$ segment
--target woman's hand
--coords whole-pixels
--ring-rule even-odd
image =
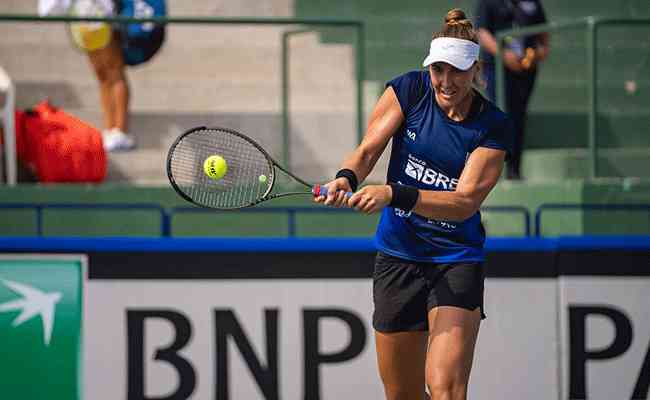
[[[347,206],[347,200],[346,193],[351,191],[348,179],[344,177],[340,177],[322,186],[327,187],[328,191],[328,196],[315,196],[314,201],[318,203],[322,203],[329,206],[338,207],[342,207]]]
[[[358,211],[368,214],[380,211],[392,201],[392,188],[388,185],[368,185],[357,191],[353,196],[348,199],[347,204],[349,207],[354,208]]]

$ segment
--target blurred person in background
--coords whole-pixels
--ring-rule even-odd
[[[135,147],[135,139],[128,134],[129,98],[130,92],[126,74],[126,68],[120,43],[119,33],[109,24],[102,22],[79,22],[70,24],[69,28],[72,39],[76,46],[85,52],[99,83],[100,95],[104,129],[102,130],[103,144],[105,151],[129,150]],[[115,15],[115,4],[113,0],[39,0],[38,11],[41,16],[48,15],[67,14],[84,17],[107,17]]]
[[[135,139],[128,133],[129,101],[130,91],[126,73],[126,66],[124,60],[119,38],[119,33],[108,24],[104,24],[110,31],[108,35],[108,41],[103,47],[91,48],[87,51],[88,58],[99,83],[101,104],[103,116],[104,129],[102,133],[105,151],[121,151],[130,150],[135,147]],[[115,12],[113,0],[75,0],[73,4],[75,14],[82,15],[114,16]]]
[[[516,132],[512,155],[507,164],[507,178],[512,179],[521,179],[521,157],[523,149],[527,108],[535,83],[539,63],[547,58],[549,50],[549,33],[542,34],[505,38],[502,55],[505,71],[505,110],[513,120]],[[539,24],[547,22],[541,0],[479,0],[475,17],[475,22],[482,50],[481,57],[483,64],[483,75],[487,86],[486,91],[490,100],[496,101],[495,73],[496,33],[499,31]]]

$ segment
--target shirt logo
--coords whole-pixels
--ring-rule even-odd
[[[526,14],[531,15],[535,14],[537,11],[537,4],[533,1],[520,1],[518,5]]]
[[[451,178],[442,173],[427,167],[425,162],[409,154],[405,169],[404,171],[406,175],[417,181],[445,190],[454,191],[458,183],[458,178]]]
[[[409,129],[406,130],[407,137],[414,141],[416,141],[416,139],[417,135],[415,131],[412,131]]]
[[[417,163],[409,159],[407,163],[405,171],[406,175],[407,175],[416,180],[420,181],[424,172],[424,166]]]

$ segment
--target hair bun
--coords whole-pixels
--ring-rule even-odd
[[[461,23],[466,20],[467,20],[465,12],[462,9],[456,8],[449,10],[445,17],[445,23],[448,25],[453,25]]]

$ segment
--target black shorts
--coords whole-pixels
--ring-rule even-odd
[[[382,332],[417,331],[428,331],[428,312],[438,306],[453,306],[471,310],[480,309],[482,318],[485,318],[483,307],[484,283],[484,275],[483,264],[479,262],[449,263],[433,263],[409,261],[379,252],[376,257],[373,279],[373,295],[374,303],[373,326],[375,330]]]

